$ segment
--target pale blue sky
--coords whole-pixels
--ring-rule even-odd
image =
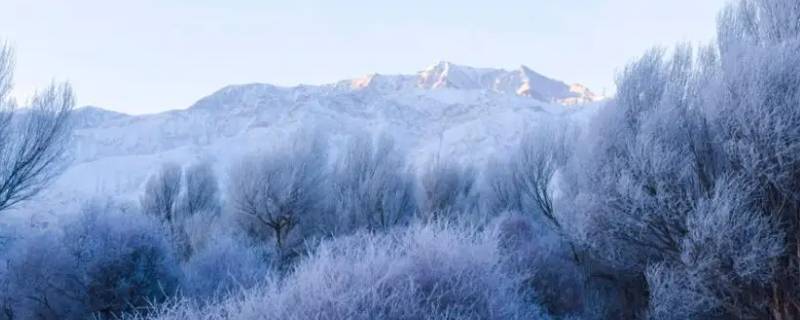
[[[704,43],[713,38],[716,15],[726,0],[546,0],[446,1],[414,0],[397,1],[253,0],[158,0],[120,1],[98,0],[1,0],[0,5],[0,37],[15,46],[17,59],[16,95],[24,97],[53,80],[70,80],[77,92],[79,105],[95,105],[114,110],[137,114],[187,107],[200,98],[228,84],[260,82],[284,85],[328,83],[369,73],[413,73],[441,60],[481,67],[515,68],[523,64],[546,75],[568,82],[581,82],[597,92],[613,91],[614,72],[653,45],[670,45],[683,41]]]

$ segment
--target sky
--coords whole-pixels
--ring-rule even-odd
[[[76,92],[78,106],[91,105],[132,114],[144,114],[186,107],[226,85],[258,82],[280,85],[323,84],[373,73],[412,74],[442,60],[471,66],[513,69],[523,64],[544,75],[571,83],[581,83],[598,93],[613,93],[615,72],[653,46],[670,46],[683,42],[705,44],[714,38],[716,16],[727,0],[535,0],[455,1],[405,0],[401,1],[315,0],[149,0],[127,1],[89,0],[0,0],[0,38],[15,48],[16,65],[14,94],[21,102],[53,81],[69,81]]]

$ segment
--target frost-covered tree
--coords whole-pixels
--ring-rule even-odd
[[[15,102],[9,97],[13,79],[13,51],[6,45],[0,43],[0,212],[34,196],[65,168],[65,149],[69,141],[70,125],[69,117],[74,105],[74,97],[70,86],[66,84],[54,84],[34,96],[27,108],[18,109]]]
[[[182,193],[181,204],[181,208],[183,216],[193,216],[198,213],[204,212],[209,213],[214,213],[220,209],[220,203],[219,184],[215,173],[210,163],[206,162],[202,162],[192,165],[184,170],[184,189]]]
[[[185,205],[181,200],[188,200],[185,196],[187,192],[184,190],[183,169],[179,165],[172,163],[163,164],[160,170],[149,178],[145,185],[144,193],[140,199],[140,205],[141,209],[144,213],[155,217],[169,230],[171,239],[173,244],[183,259],[187,259],[191,256],[193,248],[191,239],[185,227],[185,223],[187,217],[184,213]]]
[[[541,217],[558,230],[561,224],[554,210],[553,198],[555,190],[554,181],[555,175],[559,168],[563,166],[569,157],[570,148],[567,144],[569,135],[566,125],[559,125],[547,124],[535,128],[524,135],[517,149],[513,151],[507,160],[490,164],[491,170],[487,178],[490,190],[489,194],[490,210],[497,212],[510,211]]]
[[[350,230],[365,227],[370,230],[385,230],[390,227],[409,220],[416,210],[414,195],[414,181],[412,176],[407,172],[403,154],[399,151],[389,136],[381,136],[377,139],[367,136],[357,136],[352,139],[335,169],[333,192],[336,214],[343,229]]]
[[[168,224],[173,224],[176,220],[179,207],[179,200],[181,195],[183,170],[178,164],[163,164],[159,172],[150,177],[146,183],[144,193],[141,199],[141,206],[143,211],[157,217]]]
[[[328,177],[328,161],[326,146],[320,138],[304,139],[300,137],[287,147],[264,155],[247,158],[232,170],[230,177],[230,189],[229,194],[234,213],[238,215],[240,222],[252,236],[264,240],[272,239],[278,251],[283,253],[294,245],[292,236],[303,238],[303,234],[316,232],[323,226],[318,223],[323,217],[327,199],[326,181]]]
[[[680,261],[666,261],[650,267],[646,273],[650,289],[650,317],[656,319],[715,318],[727,318],[752,319],[769,318],[770,313],[767,307],[770,303],[771,284],[775,279],[776,267],[785,245],[780,229],[772,218],[761,213],[753,204],[752,190],[740,181],[720,181],[712,197],[699,202],[696,209],[691,212],[687,220],[687,236],[682,240]]]
[[[456,219],[460,216],[464,218],[476,211],[478,205],[477,196],[477,172],[474,167],[457,163],[453,161],[442,160],[438,156],[421,171],[417,195],[419,203],[418,207],[423,218],[431,221],[445,219]]]
[[[169,229],[174,242],[184,258],[188,259],[196,247],[202,246],[203,230],[209,231],[221,210],[221,203],[219,191],[219,183],[210,163],[201,162],[191,165],[185,169],[176,164],[166,164],[146,182],[144,193],[140,200],[140,206],[145,213],[158,217]]]
[[[166,300],[175,292],[180,276],[178,265],[161,224],[151,217],[132,212],[123,212],[106,204],[94,204],[86,207],[62,226],[36,234],[31,234],[16,243],[2,260],[5,264],[2,276],[8,286],[0,295],[6,298],[0,300],[6,303],[4,308],[9,319],[85,319],[91,317],[102,319],[112,319],[124,313],[146,307],[152,303]]]
[[[800,57],[797,53],[800,48],[800,4],[790,0],[762,0],[758,1],[742,1],[725,9],[718,23],[720,62],[718,99],[714,110],[717,114],[718,130],[722,137],[730,165],[743,179],[743,183],[754,187],[755,207],[777,220],[785,235],[785,247],[777,268],[777,280],[773,281],[770,308],[771,316],[776,319],[800,318],[800,279],[795,272],[800,265],[800,200],[797,193],[800,188],[800,80]]]
[[[709,194],[707,190],[713,183],[703,183],[707,178],[699,163],[704,159],[690,143],[693,131],[688,129],[692,126],[692,91],[687,87],[692,84],[695,70],[692,51],[687,47],[678,47],[671,58],[665,58],[663,50],[653,50],[626,68],[618,80],[618,96],[608,107],[608,111],[600,115],[591,128],[585,143],[588,150],[581,152],[582,159],[578,166],[584,173],[582,184],[585,189],[585,199],[591,200],[588,233],[592,237],[590,245],[603,252],[601,256],[612,257],[612,262],[621,268],[644,271],[648,264],[665,259],[675,259],[681,254],[680,241],[686,234],[686,218],[693,209],[696,202]]]
[[[563,176],[579,180],[564,183],[581,191],[570,191],[559,208],[578,208],[584,212],[570,215],[585,220],[572,222],[583,225],[577,229],[584,233],[576,237],[589,254],[586,265],[592,282],[606,282],[612,292],[621,292],[619,304],[627,317],[635,316],[646,303],[642,298],[647,292],[646,272],[650,266],[661,263],[678,263],[683,252],[683,242],[689,232],[688,219],[697,209],[698,204],[711,196],[722,167],[720,149],[714,145],[716,137],[708,130],[704,109],[706,93],[697,89],[708,84],[709,74],[705,62],[714,60],[704,56],[697,58],[689,46],[679,46],[669,58],[662,49],[652,50],[623,70],[618,79],[618,94],[591,124],[570,166],[579,175],[567,174]]]
[[[740,51],[746,51],[754,47],[767,47],[777,44],[795,42],[800,31],[800,22],[798,18],[800,14],[800,6],[796,1],[786,0],[739,0],[728,6],[723,10],[718,21],[717,30],[719,50],[725,54]]]
[[[794,271],[798,265],[798,221],[800,204],[796,195],[800,173],[800,111],[800,66],[798,28],[800,5],[792,0],[745,0],[729,7],[720,15],[718,43],[695,54],[687,45],[674,49],[670,58],[661,50],[652,51],[626,68],[619,78],[617,96],[593,124],[578,158],[582,172],[578,191],[570,201],[581,204],[586,214],[585,241],[597,258],[628,274],[641,274],[650,292],[650,316],[657,318],[706,317],[791,319],[800,316],[798,284]],[[728,187],[732,180],[739,188]]]

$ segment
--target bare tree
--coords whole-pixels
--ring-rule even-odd
[[[494,164],[487,178],[489,187],[488,202],[491,210],[495,213],[506,211],[517,212],[532,216],[537,219],[542,218],[544,224],[549,225],[554,232],[561,235],[568,245],[573,260],[577,263],[581,263],[581,259],[578,249],[568,233],[573,230],[565,230],[561,217],[557,214],[554,206],[555,186],[555,175],[565,164],[571,155],[572,147],[567,144],[572,141],[572,128],[564,124],[543,124],[525,134],[518,148],[512,152],[508,161],[504,163],[499,161]]]
[[[181,190],[182,178],[182,170],[180,166],[176,164],[165,164],[158,173],[150,177],[145,186],[145,191],[141,199],[141,206],[145,213],[153,215],[170,225],[175,222]]]
[[[454,213],[467,213],[475,208],[477,204],[476,197],[476,190],[477,172],[473,167],[452,162],[443,161],[437,158],[422,172],[419,183],[419,206],[423,215],[428,219],[435,220],[442,219]]]
[[[490,190],[490,201],[491,210],[498,211],[514,211],[534,215],[539,214],[558,230],[562,226],[554,210],[553,198],[554,194],[553,180],[558,169],[564,165],[568,158],[570,149],[567,145],[568,127],[560,125],[542,125],[530,131],[523,137],[517,150],[512,152],[508,161],[498,161],[491,164],[491,170],[487,179]]]
[[[182,207],[183,213],[187,216],[192,216],[200,212],[212,212],[219,209],[219,186],[217,178],[210,163],[206,162],[202,162],[190,166],[184,171],[185,186],[182,198]]]
[[[288,238],[299,224],[304,224],[305,232],[313,229],[318,215],[324,208],[325,192],[322,188],[326,177],[327,153],[322,142],[315,138],[310,141],[295,141],[289,148],[264,155],[250,158],[245,160],[231,171],[230,192],[231,201],[235,212],[242,218],[242,222],[251,234],[262,239],[273,238],[277,249],[281,251],[288,249]]]
[[[399,153],[392,139],[385,135],[374,139],[369,136],[360,136],[353,138],[338,165],[334,185],[334,194],[337,210],[337,216],[346,229],[350,229],[365,226],[370,230],[384,230],[403,221],[413,215],[415,208],[415,202],[413,196],[413,178],[406,172],[403,154]]]
[[[4,45],[0,45],[0,211],[7,209],[36,195],[64,169],[65,151],[69,140],[70,124],[69,117],[74,105],[74,99],[71,87],[67,84],[55,84],[34,96],[28,108],[17,110],[15,102],[8,96],[12,87],[13,75],[13,55],[11,49]]]

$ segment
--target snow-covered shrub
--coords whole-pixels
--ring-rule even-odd
[[[183,294],[194,299],[205,300],[219,298],[237,290],[243,290],[248,289],[266,280],[272,271],[271,254],[262,249],[246,244],[242,241],[233,238],[229,236],[218,236],[211,239],[202,249],[197,251],[183,266],[184,280],[181,290]]]
[[[23,240],[18,240],[4,258],[5,269],[2,275],[5,286],[5,307],[7,315],[14,315],[8,319],[19,318],[62,319],[78,319],[87,313],[87,308],[83,298],[83,288],[76,288],[70,279],[79,276],[72,265],[72,257],[65,251],[58,235],[46,233],[32,236]]]
[[[499,245],[504,265],[510,274],[516,274],[525,278],[521,290],[531,293],[542,306],[551,314],[557,316],[577,316],[584,313],[586,302],[585,274],[573,257],[570,247],[561,236],[552,229],[550,225],[536,224],[532,217],[517,214],[505,213],[495,222]]]
[[[294,272],[282,280],[274,280],[260,287],[217,304],[201,308],[190,302],[185,302],[164,306],[155,319],[420,319],[548,319],[546,315],[519,290],[522,278],[505,271],[495,234],[441,225],[414,225],[408,229],[391,234],[374,234],[362,233],[325,242],[310,257],[299,264]]]
[[[107,206],[89,206],[57,230],[46,230],[37,235],[32,235],[15,243],[5,260],[6,266],[2,276],[8,284],[8,292],[14,292],[10,308],[16,317],[24,319],[83,319],[91,315],[103,318],[111,317],[164,300],[176,291],[180,275],[177,263],[160,223],[148,217],[133,213],[123,213]]]

